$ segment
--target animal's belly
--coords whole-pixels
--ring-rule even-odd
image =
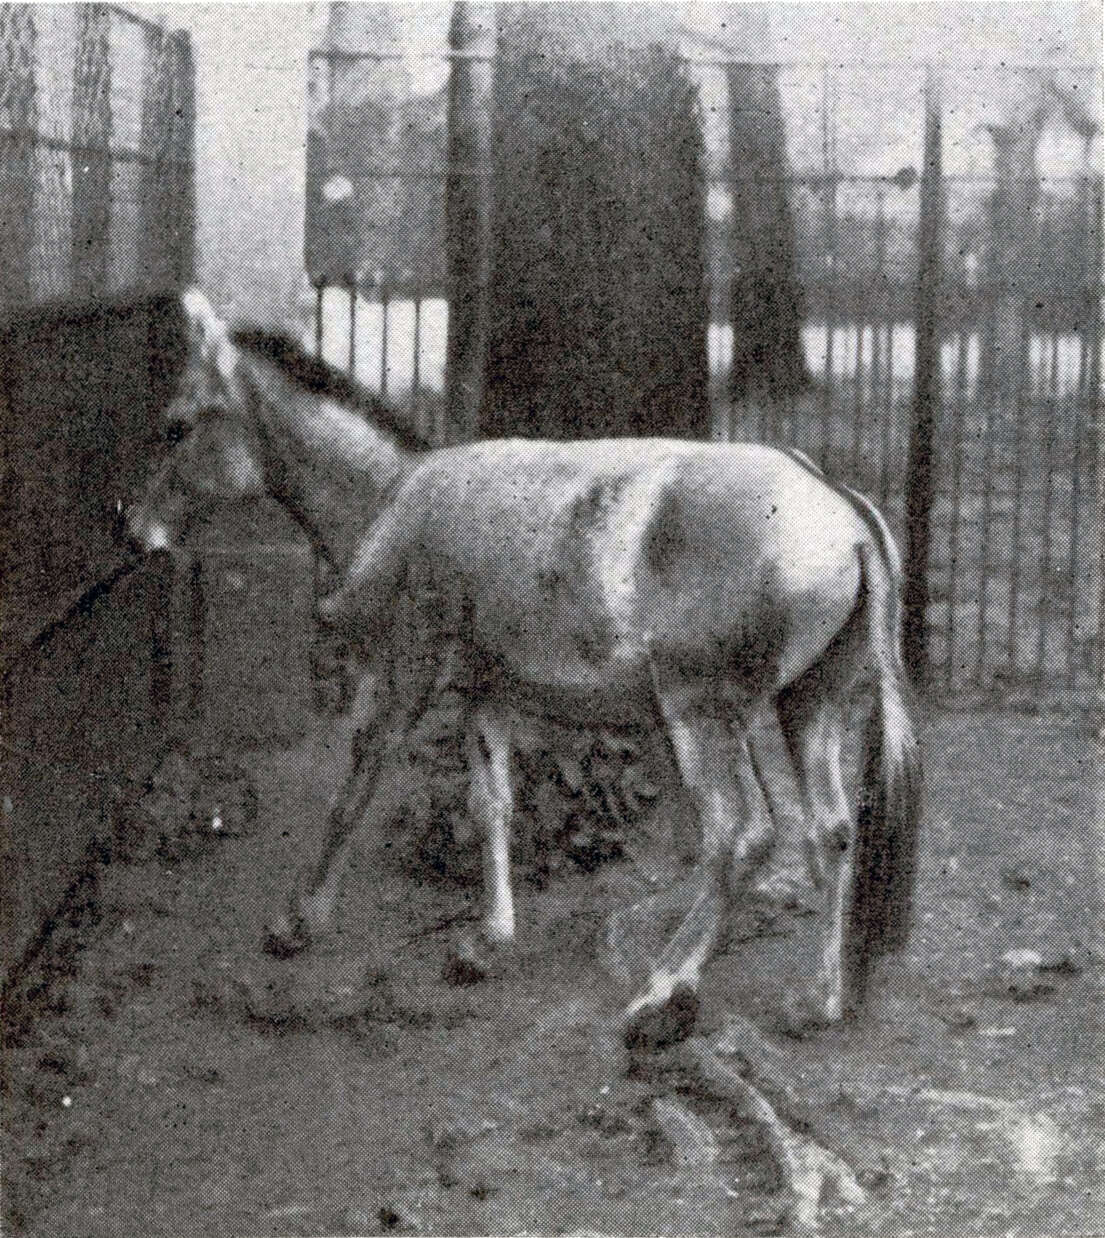
[[[615,630],[585,607],[559,605],[557,600],[539,601],[528,606],[506,604],[500,599],[487,598],[475,608],[473,637],[487,671],[495,683],[487,685],[524,706],[526,698],[532,700],[539,712],[566,716],[568,720],[591,719],[597,709],[604,715],[637,715],[641,700],[652,700],[647,647],[641,634]]]
[[[583,687],[591,691],[616,691],[633,683],[647,671],[648,651],[642,638],[621,633],[612,635],[600,633],[584,625],[562,625],[541,621],[549,617],[537,614],[519,617],[517,625],[509,624],[509,616],[493,616],[476,627],[476,642],[513,676],[551,689]]]
[[[640,663],[630,668],[621,668],[618,675],[603,679],[595,674],[572,676],[564,669],[535,677],[532,671],[520,675],[514,667],[505,666],[490,687],[490,694],[523,714],[534,715],[568,727],[577,727],[582,724],[616,728],[655,724],[656,708],[647,664]]]

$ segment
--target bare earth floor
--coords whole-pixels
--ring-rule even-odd
[[[316,954],[279,964],[259,954],[263,922],[312,844],[340,755],[323,728],[296,751],[256,761],[262,811],[249,836],[221,838],[191,859],[108,865],[99,884],[99,918],[40,998],[32,1022],[6,1051],[5,1230],[43,1235],[681,1233],[782,1232],[788,1206],[766,1148],[748,1127],[668,1074],[627,1077],[615,1019],[626,995],[604,947],[606,917],[637,879],[625,864],[559,876],[542,891],[522,886],[520,956],[500,977],[470,988],[450,988],[439,979],[449,931],[434,926],[463,908],[464,892],[358,862],[345,886],[339,934]],[[826,1198],[820,1217],[826,1233],[1081,1235],[1105,1232],[1105,1057],[1100,1019],[1105,991],[1092,780],[1095,744],[1086,720],[985,714],[940,715],[925,732],[929,790],[916,928],[907,952],[881,969],[871,1010],[859,1023],[791,1040],[774,1030],[783,985],[802,970],[813,946],[814,919],[753,907],[707,975],[702,1026],[719,1029],[730,1002],[777,1040],[806,1091],[808,1127],[856,1168],[868,1198],[861,1206]],[[717,1137],[716,1155],[681,1165],[651,1103],[661,1093],[705,1117]]]

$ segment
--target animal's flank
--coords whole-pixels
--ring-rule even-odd
[[[638,621],[642,552],[655,521],[655,512],[671,491],[670,483],[675,471],[669,461],[661,461],[644,469],[622,474],[610,488],[608,501],[604,506],[601,528],[597,528],[597,563],[604,602],[619,629],[627,636]]]
[[[678,564],[688,551],[688,539],[686,525],[686,517],[679,495],[670,491],[663,495],[656,504],[643,539],[642,545],[644,562],[655,577],[661,581],[673,574]]]

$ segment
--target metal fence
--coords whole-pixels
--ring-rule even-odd
[[[106,4],[0,5],[0,313],[53,299],[164,290],[178,285],[191,275],[193,235],[193,72],[188,37],[121,7]]]
[[[917,507],[917,470],[927,471],[924,637],[930,686],[950,692],[989,690],[1033,696],[1043,685],[1083,692],[1100,680],[1101,589],[1097,515],[1101,445],[1102,182],[1092,121],[1059,107],[1063,82],[1092,96],[1100,71],[1090,66],[998,66],[963,86],[978,93],[988,80],[1020,100],[1052,99],[1052,111],[1024,109],[1042,129],[1021,151],[1002,144],[992,115],[964,130],[952,75],[933,96],[937,162],[926,160],[926,70],[918,65],[741,64],[701,56],[687,61],[705,96],[734,72],[765,74],[806,109],[790,118],[785,186],[795,228],[797,273],[802,296],[802,345],[811,379],[805,391],[780,401],[734,405],[730,398],[734,267],[728,220],[735,189],[745,197],[769,187],[727,164],[727,141],[709,161],[710,362],[716,437],[794,444],[884,505],[903,544],[912,546],[906,507]],[[447,91],[440,92],[440,124],[422,126],[418,148],[391,154],[388,166],[357,167],[350,179],[417,195],[421,244],[412,249],[380,212],[368,266],[337,274],[308,254],[316,307],[310,337],[317,351],[409,409],[414,425],[434,442],[445,435],[447,293],[443,276],[444,188],[448,174],[486,174],[486,168],[450,172],[444,134]],[[398,50],[312,51],[313,128],[317,134],[341,92],[342,72],[360,63],[384,67],[402,57]],[[1065,168],[1038,166],[1047,117],[1068,132]],[[931,450],[910,452],[919,417],[927,421]],[[322,196],[309,200],[309,228],[329,210]],[[923,168],[930,182],[928,239],[923,228]],[[928,272],[927,309],[919,318],[921,273]],[[1015,102],[1001,119],[1023,134]],[[940,148],[973,155],[950,165]],[[352,183],[341,207],[352,220]]]

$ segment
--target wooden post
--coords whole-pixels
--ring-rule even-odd
[[[452,442],[472,439],[477,431],[483,398],[488,334],[488,300],[490,268],[492,94],[496,29],[492,8],[456,0],[449,37],[453,58],[448,101],[448,162],[446,192],[449,315],[447,353],[447,393],[445,438]]]
[[[928,566],[934,486],[933,441],[940,400],[940,336],[937,301],[940,293],[943,202],[940,94],[937,80],[931,68],[926,70],[925,101],[924,164],[921,182],[918,257],[919,266],[916,307],[916,338],[914,392],[906,483],[906,538],[903,647],[906,665],[916,685],[924,684],[928,668],[925,616],[928,596]]]

